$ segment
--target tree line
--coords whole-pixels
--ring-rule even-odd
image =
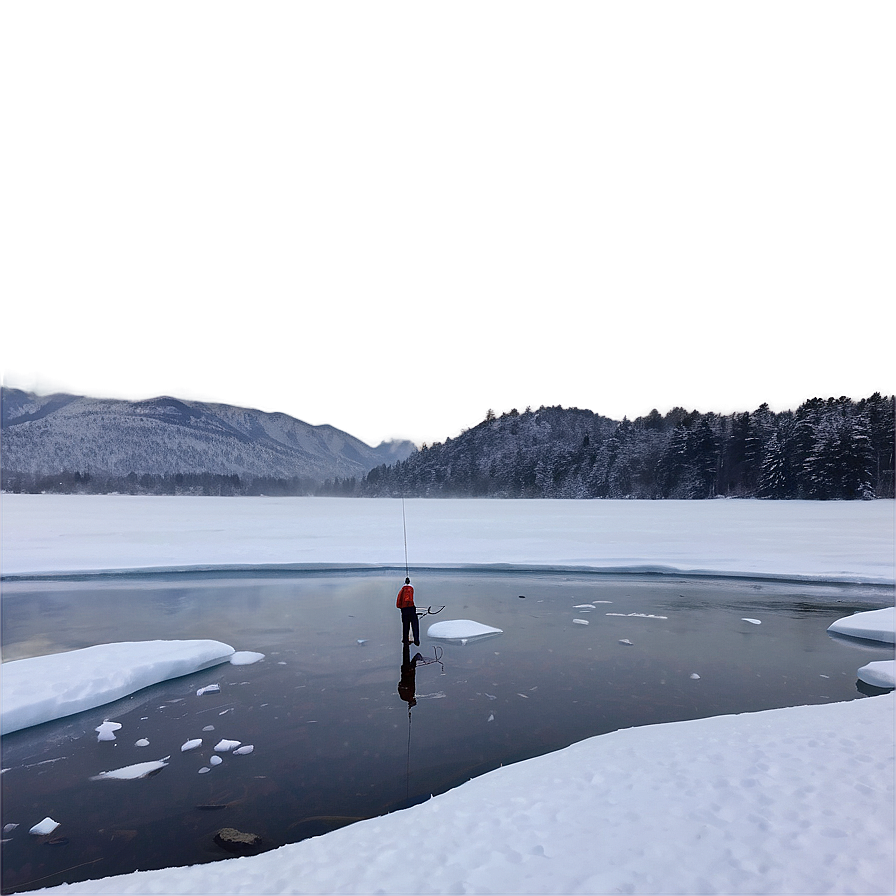
[[[634,420],[614,421],[586,410],[556,406],[496,415],[491,409],[481,423],[454,439],[424,447],[405,461],[372,469],[365,477],[329,480],[317,492],[321,494],[364,496],[703,499],[715,497],[751,497],[775,499],[865,499],[894,497],[894,398],[875,394],[857,402],[847,397],[811,398],[794,411],[772,412],[765,403],[754,411],[724,415],[674,408],[662,416],[657,410]]]

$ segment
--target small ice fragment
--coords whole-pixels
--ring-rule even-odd
[[[495,716],[493,715],[495,714],[491,713],[488,718],[487,721],[490,722],[494,721]]]
[[[196,691],[196,696],[201,696],[207,693],[214,693],[220,691],[220,686],[216,683],[201,688]]]
[[[221,716],[228,713],[233,711],[232,707],[229,708],[224,710],[218,713],[219,716]]]
[[[181,747],[181,752],[186,752],[191,751],[196,749],[202,745],[202,739],[200,738],[188,740]]]
[[[830,677],[830,676],[823,674],[821,674],[820,677],[827,679],[831,678]]]
[[[357,639],[357,643],[362,646],[366,644],[368,641],[368,639]]]
[[[740,620],[754,625],[761,625],[761,620],[756,619],[752,618],[744,617]]]
[[[700,680],[700,675],[696,673],[692,673],[689,677],[693,680]]]
[[[576,618],[572,620],[576,624],[585,625],[589,625],[589,621],[582,619]]]
[[[633,642],[632,642],[628,639],[620,639],[619,642],[620,644],[628,646],[633,646]]]
[[[518,696],[528,699],[528,697],[526,694],[518,693]]]
[[[215,730],[213,725],[207,725],[201,730],[204,732],[214,731]]]
[[[256,663],[265,658],[265,654],[251,651],[238,651],[231,655],[229,662],[234,665],[247,665]]]
[[[595,609],[595,606],[592,604],[579,604],[581,605],[576,605],[575,604],[574,609]]]
[[[205,766],[198,770],[198,774],[205,774],[210,772],[211,770],[209,767]]]
[[[169,757],[165,757],[164,759],[136,764],[109,771],[103,772],[90,778],[91,781],[111,779],[120,780],[132,780],[149,777],[156,774],[167,766]]]
[[[3,826],[3,833],[6,834],[16,829],[20,825],[17,823],[10,823]]]
[[[149,740],[145,738],[141,738],[135,742],[135,746],[140,747],[146,747],[150,744]]]
[[[210,765],[216,766],[222,763],[223,759],[217,755],[213,755],[209,760]]]
[[[106,741],[114,741],[116,738],[113,732],[120,729],[122,726],[120,723],[112,722],[108,720],[104,720],[104,722],[99,726],[94,729],[98,732],[98,736],[97,740],[101,742]]]
[[[35,825],[30,829],[29,833],[33,835],[48,835],[57,829],[60,824],[47,815],[42,821]]]
[[[245,745],[233,750],[233,755],[248,755],[254,751],[254,745]]]
[[[217,752],[229,752],[240,746],[241,742],[240,741],[223,739],[213,748]]]

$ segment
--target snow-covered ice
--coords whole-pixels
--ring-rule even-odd
[[[557,752],[499,769],[418,805],[256,856],[72,884],[45,892],[86,893],[514,893],[851,893],[895,892],[894,693],[835,704],[801,707],[628,729],[588,739]],[[822,581],[894,583],[893,502],[703,502],[407,501],[413,561],[422,565],[601,569],[788,577]],[[403,566],[400,502],[333,499],[193,499],[5,495],[3,499],[3,574],[166,567],[286,564],[302,566]],[[853,619],[848,635],[878,638],[894,626],[879,619]],[[104,773],[129,778],[161,771],[168,758]],[[425,854],[408,861],[408,844],[426,844]],[[134,657],[117,656],[126,673]],[[5,705],[9,662],[3,668]],[[64,715],[58,700],[50,710]]]
[[[30,658],[3,663],[2,670],[0,713],[0,731],[5,734],[106,704],[154,684],[226,662],[235,651],[231,646],[212,640],[187,640],[183,641],[151,641],[104,644],[57,654]]]
[[[458,620],[446,620],[430,625],[427,631],[428,636],[435,639],[448,640],[469,641],[503,633],[501,629],[471,620],[460,619]]]
[[[896,688],[896,661],[892,660],[870,662],[858,669],[857,675],[860,680],[869,685],[880,688]]]
[[[852,637],[891,643],[896,642],[896,608],[892,607],[871,611],[864,611],[836,621],[828,627],[828,631],[838,634]]]

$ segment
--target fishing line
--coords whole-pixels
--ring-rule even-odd
[[[402,516],[403,520],[404,542],[406,573],[406,577],[409,578],[408,556],[407,543],[407,533],[404,496],[402,499]]]

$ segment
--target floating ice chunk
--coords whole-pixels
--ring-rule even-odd
[[[158,773],[168,765],[168,756],[164,759],[135,764],[113,770],[102,772],[90,778],[91,781],[106,780],[134,780],[148,777]]]
[[[880,688],[896,688],[896,660],[874,661],[858,669],[857,677],[866,684]]]
[[[487,721],[490,722],[494,721],[495,718],[494,713],[490,713],[489,717],[488,717]]]
[[[9,823],[3,826],[3,833],[6,834],[11,832],[16,829],[20,825],[17,823]]]
[[[633,642],[632,642],[628,639],[620,639],[619,642],[620,644],[628,646],[633,646]]]
[[[841,618],[829,626],[828,631],[836,634],[865,639],[881,641],[887,643],[896,643],[896,607],[889,607],[877,610],[861,612],[848,617]]]
[[[692,673],[690,676],[690,679],[695,680],[700,680],[700,675],[696,673]]]
[[[219,692],[220,688],[219,684],[215,683],[198,689],[196,692],[196,696],[201,696],[207,693],[212,693]]]
[[[244,745],[246,746],[241,746],[234,750],[233,751],[233,755],[248,755],[254,751],[254,745]]]
[[[756,619],[747,617],[744,617],[740,620],[754,625],[761,625],[761,620]]]
[[[210,757],[209,762],[211,766],[216,766],[222,763],[223,759],[218,755],[214,755]]]
[[[135,742],[135,746],[140,747],[146,747],[150,744],[149,740],[145,738],[141,738]]]
[[[362,646],[368,643],[368,639],[357,639],[357,644]]]
[[[589,621],[584,619],[574,618],[573,621],[575,624],[584,625],[589,625]]]
[[[47,815],[42,821],[35,825],[30,829],[29,833],[33,835],[48,835],[57,829],[60,824]]]
[[[3,663],[3,692],[0,713],[3,734],[77,713],[112,702],[156,683],[195,672],[227,661],[234,648],[220,642],[208,640],[174,641],[159,640],[103,644],[77,650]]]
[[[230,663],[234,665],[247,665],[256,663],[264,659],[265,655],[261,653],[249,651],[236,651],[230,658]]]
[[[205,774],[210,772],[211,770],[208,766],[204,766],[198,770],[198,774]]]
[[[204,727],[203,726],[202,732],[207,732],[214,731],[215,729],[213,725],[208,725]]]
[[[114,731],[121,729],[122,725],[120,723],[112,722],[108,720],[104,720],[104,722],[99,726],[94,729],[98,732],[97,740],[101,742],[108,741],[113,741],[116,739]]]
[[[430,626],[427,631],[427,635],[432,638],[465,642],[504,633],[501,629],[489,626],[472,620],[462,619],[458,620],[448,620],[436,623]]]
[[[240,741],[223,739],[213,748],[217,752],[229,752],[239,747],[241,743]]]
[[[581,605],[576,605],[572,608],[577,609],[595,609],[595,608],[594,604],[579,604]]]
[[[636,613],[606,613],[607,616],[626,617],[633,617],[665,620],[669,618],[666,616],[641,613],[634,612]]]
[[[181,752],[186,752],[194,750],[201,746],[203,742],[201,738],[188,740],[181,747]]]

